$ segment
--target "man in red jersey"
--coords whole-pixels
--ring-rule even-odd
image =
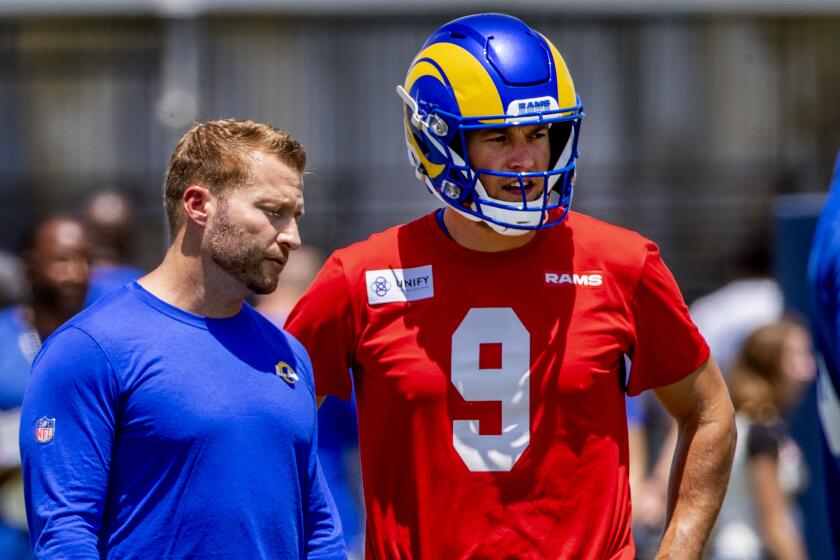
[[[494,13],[456,19],[434,32],[414,60],[399,93],[405,104],[405,126],[410,162],[421,181],[446,205],[436,212],[333,253],[286,323],[312,354],[319,394],[350,395],[352,374],[357,397],[367,518],[367,557],[383,559],[634,558],[628,478],[628,448],[624,396],[652,388],[680,426],[661,553],[698,559],[721,503],[730,468],[735,437],[732,408],[725,385],[655,244],[632,232],[569,211],[582,108],[562,57],[548,40],[517,19]]]

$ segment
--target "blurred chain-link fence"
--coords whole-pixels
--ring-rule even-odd
[[[151,267],[162,253],[165,235],[160,193],[165,164],[176,140],[194,120],[233,117],[268,121],[301,139],[310,155],[304,241],[331,249],[428,211],[435,204],[406,164],[399,100],[393,90],[427,35],[444,21],[461,13],[354,17],[257,15],[184,18],[139,17],[8,17],[0,21],[0,246],[10,248],[23,224],[39,215],[77,209],[86,195],[107,186],[130,192],[143,217],[138,262]],[[823,191],[840,141],[840,17],[715,15],[631,16],[583,15],[517,14],[552,38],[566,58],[585,107],[575,208],[642,232],[658,241],[689,300],[730,278],[737,257],[768,229],[771,198],[776,194]]]

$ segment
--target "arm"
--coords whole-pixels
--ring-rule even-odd
[[[332,560],[344,560],[347,554],[339,515],[331,494],[327,485],[319,463],[316,463],[316,470],[311,483],[306,514],[306,559],[311,560],[317,559]]]
[[[337,560],[346,558],[346,549],[342,529],[338,512],[323,473],[317,453],[317,411],[315,417],[314,435],[310,451],[308,470],[308,493],[306,499],[304,514],[305,518],[306,559],[333,559]],[[319,398],[317,404],[319,405],[323,398]]]
[[[313,363],[319,407],[325,396],[334,395],[348,401],[352,392],[352,383],[348,371],[352,364],[357,334],[356,321],[353,310],[354,298],[350,290],[341,259],[335,252],[327,261],[304,295],[299,300],[288,316],[284,329],[298,339],[307,350]]]
[[[778,459],[766,454],[760,454],[749,460],[749,474],[752,487],[752,493],[764,543],[771,557],[780,560],[803,560],[807,557],[803,543],[791,517],[787,499],[780,485],[778,477]]]
[[[699,558],[719,511],[726,489],[733,458],[736,436],[732,404],[725,384],[714,360],[710,357],[700,368],[682,380],[654,390],[656,395],[677,423],[678,438],[670,475],[665,531],[657,558]]]
[[[118,392],[113,371],[98,345],[84,333],[73,327],[56,333],[37,358],[22,407],[20,437],[27,515],[32,543],[37,557],[52,558],[99,558],[98,545],[107,488],[112,446],[115,432],[115,414]],[[54,420],[52,433],[42,433],[41,442],[36,436],[36,426],[41,418]]]

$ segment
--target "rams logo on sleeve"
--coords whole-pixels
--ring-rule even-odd
[[[290,365],[285,362],[281,361],[276,364],[275,369],[276,375],[280,377],[290,385],[294,386],[295,382],[299,380],[299,376]]]

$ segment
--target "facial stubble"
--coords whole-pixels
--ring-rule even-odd
[[[245,287],[256,294],[269,294],[275,290],[279,279],[279,274],[264,270],[265,250],[246,229],[234,223],[230,217],[227,202],[222,198],[219,209],[209,233],[208,242],[213,262],[232,276]]]

